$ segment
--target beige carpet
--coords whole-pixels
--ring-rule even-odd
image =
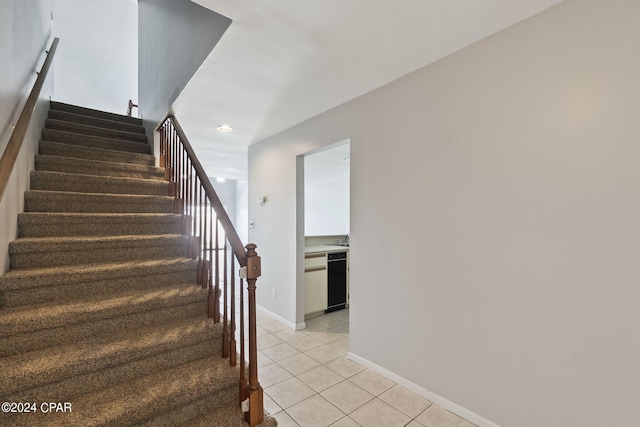
[[[16,403],[13,407],[3,404],[0,426],[198,426],[237,427],[246,425],[238,403],[238,369],[220,356],[222,326],[206,316],[207,291],[196,285],[196,261],[187,256],[188,239],[180,233],[180,217],[174,214],[163,170],[153,166],[155,162],[139,119],[52,102],[29,190],[25,194],[25,212],[18,216],[18,238],[9,245],[10,271],[0,277],[0,401]],[[265,413],[264,426],[276,426],[275,419]]]

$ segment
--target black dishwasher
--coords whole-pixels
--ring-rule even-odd
[[[326,313],[343,309],[346,307],[347,295],[347,252],[337,252],[335,253],[328,253],[327,263],[328,279],[328,307]]]

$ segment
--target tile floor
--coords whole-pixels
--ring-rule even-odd
[[[473,427],[474,425],[368,369],[347,359],[349,336],[348,309],[316,317],[306,323],[306,330],[294,331],[278,321],[263,313],[258,313],[257,320],[258,341],[259,379],[264,391],[264,407],[277,418],[279,427],[321,427],[325,426],[342,427]]]

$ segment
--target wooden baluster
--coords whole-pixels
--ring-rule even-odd
[[[197,215],[194,215],[194,233],[198,246],[197,255],[198,253],[197,276],[197,284],[202,286],[201,264],[202,260],[201,253],[202,253],[201,230],[199,222],[195,217],[201,218],[201,199],[202,187],[199,182],[197,188],[195,212],[197,212]]]
[[[214,322],[219,324],[220,320],[220,287],[219,285],[220,281],[219,250],[220,250],[219,243],[219,231],[220,225],[217,219],[216,213],[212,209],[212,218],[215,225],[215,242],[214,246],[215,250],[215,278],[213,294],[214,299],[213,303],[214,313]]]
[[[225,238],[223,249],[224,253],[223,260],[223,326],[222,349],[222,354],[224,358],[229,357],[229,344],[228,315],[228,300],[227,285],[228,287],[227,278],[228,273],[227,266],[228,261],[227,256],[227,247],[226,240]]]
[[[240,284],[240,351],[240,355],[241,363],[240,361],[239,388],[239,399],[240,403],[244,402],[247,397],[247,382],[245,368],[246,361],[245,350],[245,331],[244,308],[244,279],[240,279]]]
[[[208,238],[209,222],[209,214],[208,199],[205,193],[203,195],[203,245],[204,249],[203,254],[203,277],[204,281],[203,284],[203,288],[208,288],[210,285],[209,272],[210,274],[209,265],[209,260],[211,256],[210,243],[210,239]]]
[[[169,195],[174,198],[176,195],[175,179],[176,179],[175,173],[176,167],[176,141],[177,135],[172,125],[170,136],[170,175],[170,186]]]
[[[181,226],[182,234],[188,236],[189,248],[189,256],[192,256],[193,246],[193,241],[191,235],[191,230],[189,229],[190,223],[190,219],[192,214],[191,189],[192,184],[191,173],[191,162],[188,156],[186,160],[185,177],[186,182],[185,201],[185,211],[182,219]]]
[[[216,315],[220,311],[216,311],[215,304],[216,299],[214,292],[214,279],[216,282],[219,278],[216,264],[216,271],[214,271],[213,259],[214,257],[213,251],[215,250],[216,263],[217,265],[217,249],[214,245],[218,246],[216,241],[215,244],[213,240],[214,232],[213,228],[215,224],[213,208],[211,205],[206,212],[211,214],[205,222],[205,224],[209,224],[207,239],[210,245],[208,265],[210,273],[209,277],[208,310],[208,315],[210,318],[214,318],[214,323],[219,323],[219,314],[217,318]],[[216,234],[217,236],[217,229]]]
[[[230,317],[230,366],[235,366],[237,362],[237,358],[236,354],[237,350],[236,338],[235,337],[236,333],[235,312],[236,314],[235,297],[235,293],[236,289],[235,284],[235,257],[231,253],[231,272],[230,287],[231,285],[230,294],[231,292],[230,300],[230,304],[231,310]]]
[[[181,171],[180,175],[181,189],[181,204],[182,206],[181,213],[184,217],[185,212],[186,202],[186,161],[187,157],[186,155],[186,151],[182,145],[181,156]]]
[[[257,363],[257,340],[256,285],[257,278],[261,276],[261,260],[255,251],[256,247],[255,243],[246,245],[247,275],[248,304],[249,316],[249,380],[247,388],[247,396],[249,399],[249,410],[245,415],[245,419],[250,426],[254,426],[262,422],[264,414],[263,399],[263,390],[258,380]]]
[[[192,202],[193,206],[192,210],[191,227],[191,231],[193,238],[194,254],[198,253],[200,247],[198,239],[197,228],[197,212],[198,210],[200,185],[194,170],[193,179],[193,191]]]
[[[165,168],[165,166],[166,154],[164,145],[166,126],[166,121],[165,121],[159,130],[160,138],[160,148],[159,165],[161,168]],[[166,175],[165,178],[166,180]]]

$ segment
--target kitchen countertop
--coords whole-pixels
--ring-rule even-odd
[[[305,247],[305,253],[330,252],[341,252],[348,251],[350,247],[346,246],[332,245],[319,245],[317,246],[309,246]]]

